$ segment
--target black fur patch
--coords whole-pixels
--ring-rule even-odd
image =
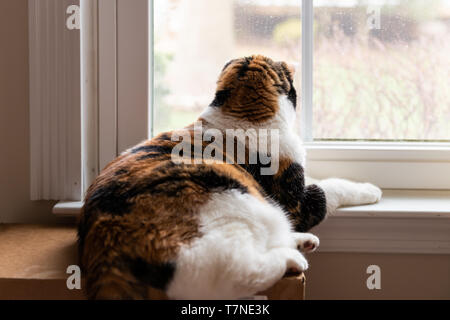
[[[128,170],[124,169],[120,169],[116,171],[115,174],[117,176],[121,175],[128,174]]]
[[[158,140],[163,141],[170,141],[171,139],[171,138],[168,133],[164,133],[155,138]]]
[[[162,193],[170,196],[177,197],[186,188],[190,188],[194,184],[198,187],[202,188],[204,192],[213,191],[221,191],[233,189],[237,189],[243,193],[247,193],[249,190],[238,181],[227,176],[222,175],[207,166],[204,166],[193,171],[188,171],[184,169],[184,165],[180,165],[180,166],[171,170],[168,174],[149,182],[142,186],[142,190],[153,194]]]
[[[102,212],[111,214],[116,215],[122,215],[128,212],[131,208],[132,203],[128,200],[134,195],[130,191],[130,187],[129,183],[113,180],[115,181],[110,181],[107,185],[100,187],[95,190],[90,197],[86,199],[85,205],[84,207],[86,212],[90,212],[96,209]]]
[[[288,94],[288,100],[291,101],[294,107],[294,109],[296,109],[297,103],[297,96],[295,88],[291,85],[291,89]]]
[[[172,279],[175,271],[175,263],[152,264],[147,262],[140,258],[138,258],[130,261],[130,269],[132,273],[137,279],[146,284],[154,288],[162,290],[166,290],[168,285]]]
[[[161,175],[156,175],[138,183],[132,185],[128,182],[110,181],[107,185],[97,188],[90,197],[86,199],[84,208],[85,212],[93,212],[96,210],[107,214],[118,215],[123,215],[131,212],[134,205],[134,198],[142,194],[165,194],[169,196],[177,197],[185,188],[191,188],[193,184],[202,189],[206,192],[211,191],[220,191],[232,189],[237,189],[243,193],[247,193],[249,190],[238,181],[230,177],[221,174],[206,166],[201,167],[191,171],[185,169],[185,165],[176,165],[171,162],[169,162],[160,169],[166,172]]]
[[[262,175],[261,173],[261,169],[264,168],[269,168],[271,164],[263,165],[258,161],[258,163],[256,164],[246,164],[242,165],[247,172],[250,173],[262,188],[262,190],[258,190],[262,193],[266,195],[274,194],[274,190],[273,190],[275,182],[272,175]]]
[[[295,230],[299,232],[305,232],[322,221],[325,217],[326,213],[326,200],[325,195],[322,189],[315,185],[305,186],[304,181],[304,170],[300,164],[292,163],[279,177],[268,175],[261,175],[261,168],[266,166],[259,164],[245,165],[243,166],[255,179],[262,187],[265,193],[269,198],[273,199],[284,208],[291,218],[294,223]]]
[[[308,185],[305,189],[302,204],[302,214],[307,218],[298,231],[303,232],[307,231],[321,222],[325,218],[326,214],[326,199],[324,191],[320,187],[316,185]]]
[[[278,179],[277,184],[279,184],[281,191],[279,196],[281,204],[285,206],[289,209],[291,207],[295,207],[298,203],[302,201],[303,194],[304,190],[304,171],[301,165],[297,163],[292,163],[282,174]]]
[[[246,57],[242,63],[239,70],[238,74],[238,78],[239,80],[246,75],[246,74],[248,70],[250,62],[254,59],[251,57]]]
[[[230,90],[226,89],[222,90],[217,91],[214,99],[212,103],[211,102],[211,106],[215,107],[219,107],[225,104],[228,99],[229,98],[231,93]]]
[[[281,187],[280,202],[288,210],[295,222],[295,230],[298,232],[306,232],[323,220],[326,214],[326,204],[325,195],[321,188],[315,185],[312,185],[305,187],[304,178],[304,171],[302,166],[297,163],[293,163],[284,172],[278,182]]]
[[[148,153],[138,157],[136,160],[139,161],[150,159],[152,159],[159,158],[159,157],[167,155],[166,153],[162,154],[163,153]]]
[[[172,150],[172,147],[168,146],[152,145],[145,145],[147,146],[143,146],[135,148],[131,150],[131,153],[135,154],[141,152],[147,152],[147,153],[151,152],[163,154],[171,154]]]
[[[222,72],[232,63],[237,60],[235,59],[233,59],[231,60],[225,64],[223,68],[222,67]]]

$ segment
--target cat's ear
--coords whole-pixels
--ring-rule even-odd
[[[298,62],[289,62],[288,64],[287,62],[288,69],[290,72],[293,78],[296,73],[298,69],[299,71],[300,66]]]
[[[224,67],[222,68],[222,72],[231,64],[237,60],[238,59],[233,59],[229,61],[224,65]]]

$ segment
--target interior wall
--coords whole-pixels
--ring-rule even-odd
[[[0,5],[0,134],[0,223],[41,222],[67,222],[66,219],[57,218],[50,213],[54,202],[43,201],[35,202],[30,201],[30,160],[29,151],[30,147],[29,126],[29,85],[28,44],[28,0],[1,0]]]
[[[393,254],[366,254],[344,253],[312,253],[307,256],[310,266],[306,274],[306,299],[313,299],[446,299],[450,299],[450,255],[433,255]],[[369,290],[366,283],[369,276],[366,272],[369,265],[376,265],[380,267],[381,290]]]

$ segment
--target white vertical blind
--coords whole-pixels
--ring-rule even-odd
[[[29,0],[29,39],[30,69],[30,121],[31,143],[31,200],[79,200],[81,196],[81,173],[80,116],[80,35],[78,30],[69,30],[66,26],[67,15],[65,10],[71,5],[78,4],[78,0]]]

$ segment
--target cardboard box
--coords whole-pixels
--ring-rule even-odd
[[[33,299],[47,300],[51,299],[62,300],[77,299],[86,299],[82,290],[69,290],[66,284],[67,278],[71,275],[66,273],[68,266],[78,264],[76,245],[76,231],[74,226],[54,225],[20,225],[9,224],[0,226],[0,300]],[[305,280],[304,274],[298,275],[288,275],[270,289],[257,295],[254,299],[293,300],[304,300]],[[151,289],[151,296],[155,299],[167,299],[162,291]]]

